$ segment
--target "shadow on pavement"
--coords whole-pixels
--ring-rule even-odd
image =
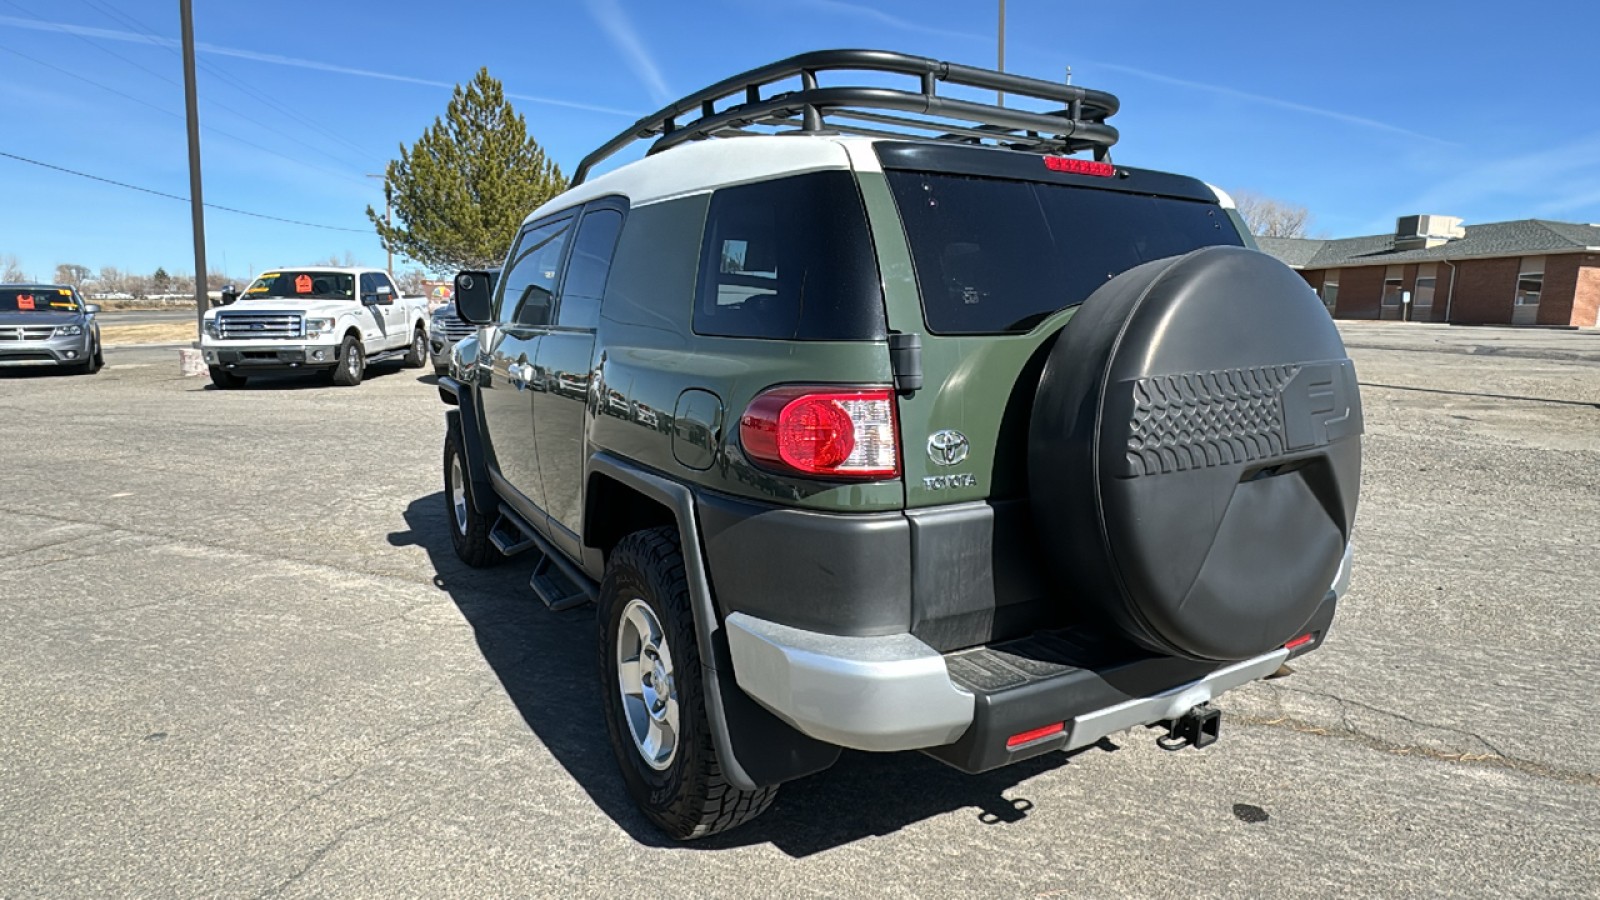
[[[768,842],[792,857],[802,857],[870,837],[889,834],[921,820],[965,809],[982,825],[999,826],[1023,820],[1034,806],[1028,799],[1004,795],[1024,780],[1068,763],[1067,755],[1051,754],[979,776],[969,776],[918,753],[875,754],[847,751],[833,769],[783,786],[773,807],[757,820],[730,833],[684,844],[669,840],[638,812],[627,794],[611,750],[600,705],[596,629],[592,605],[559,614],[548,611],[527,587],[533,561],[517,558],[492,569],[473,569],[460,562],[451,547],[443,491],[413,501],[403,513],[409,531],[389,535],[391,545],[423,547],[433,564],[435,585],[447,592],[473,630],[480,650],[535,736],[609,817],[642,845],[711,851]],[[1104,741],[1081,752],[1116,750],[1116,744]]]
[[[208,381],[201,388],[206,391],[295,390],[330,388],[342,390],[346,388],[332,384],[327,370],[309,370],[304,371],[244,373],[248,381],[244,386],[233,388],[220,388]],[[400,376],[413,371],[400,364],[386,361],[374,364],[363,372],[362,383]]]

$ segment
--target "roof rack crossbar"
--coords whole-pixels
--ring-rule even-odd
[[[833,50],[802,54],[728,78],[681,99],[644,118],[585,157],[575,171],[572,184],[582,183],[593,167],[637,140],[654,140],[649,153],[756,124],[788,124],[798,116],[802,131],[845,130],[829,124],[826,119],[877,109],[954,120],[916,127],[945,132],[955,140],[992,140],[1000,144],[1050,147],[1067,152],[1091,148],[1102,159],[1117,139],[1117,130],[1104,121],[1119,110],[1119,101],[1110,93],[910,55],[874,50]],[[1038,112],[941,96],[937,85],[941,82],[1064,104],[1064,109]],[[916,77],[919,91],[857,86],[820,87],[818,72],[854,70],[902,74]],[[801,89],[763,98],[763,87],[798,76]],[[888,117],[870,120],[902,127],[907,123]],[[737,103],[718,112],[716,103],[732,99]],[[877,132],[883,136],[907,138],[894,132]]]

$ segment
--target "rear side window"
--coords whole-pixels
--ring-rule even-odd
[[[604,291],[623,218],[621,212],[613,209],[602,209],[586,213],[579,227],[563,284],[557,322],[560,327],[591,329],[598,323],[600,301]]]
[[[844,171],[817,172],[719,190],[712,196],[703,243],[693,330],[702,335],[803,340],[844,340],[881,339],[885,334],[883,303],[875,257],[860,196],[852,175]]]
[[[1213,245],[1241,246],[1240,236],[1225,212],[1215,204],[1061,185],[915,172],[889,172],[888,177],[909,240],[929,330],[939,334],[1024,333],[1051,313],[1081,303],[1105,281],[1142,263]]]

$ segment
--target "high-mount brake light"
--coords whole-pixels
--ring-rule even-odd
[[[900,474],[893,390],[886,388],[843,389],[826,387],[784,387],[767,391],[755,397],[739,421],[740,438],[745,454],[766,465],[804,475],[851,478],[893,478]]]
[[[1101,177],[1112,177],[1115,173],[1115,167],[1112,163],[1070,157],[1052,156],[1044,156],[1045,167],[1053,171]]]

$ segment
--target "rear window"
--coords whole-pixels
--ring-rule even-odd
[[[1024,333],[1055,311],[1081,303],[1106,280],[1143,263],[1214,245],[1242,246],[1241,238],[1225,211],[1215,204],[1061,185],[931,173],[896,171],[887,174],[910,244],[929,330],[939,334]]]
[[[844,171],[826,171],[721,189],[712,196],[703,243],[693,330],[703,335],[802,340],[842,340],[881,339],[886,333],[881,286],[862,202],[852,174]]]
[[[71,290],[65,289],[40,287],[20,289],[10,288],[0,288],[0,312],[75,312],[80,309]]]

